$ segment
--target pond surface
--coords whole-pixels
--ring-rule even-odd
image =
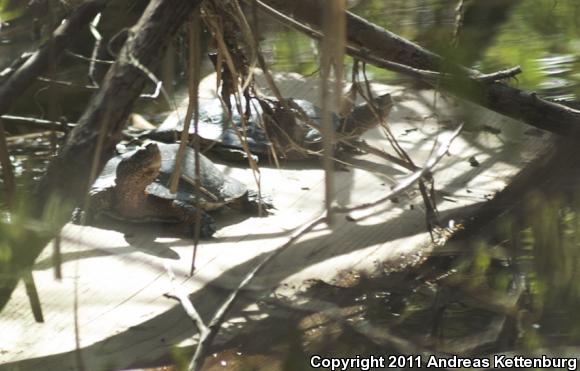
[[[344,289],[334,289],[326,299],[344,307],[361,305],[359,316],[372,325],[389,329],[394,333],[432,350],[452,353],[460,348],[467,355],[482,355],[505,351],[523,351],[555,352],[580,343],[580,322],[575,315],[580,303],[580,199],[576,193],[578,168],[569,163],[548,185],[539,187],[513,210],[506,211],[470,234],[452,243],[448,253],[429,260],[419,272],[392,274],[360,280]],[[462,16],[456,9],[458,1],[430,0],[362,0],[351,4],[351,11],[429,49],[487,73],[518,65],[524,70],[512,83],[523,89],[535,91],[542,96],[567,102],[580,100],[580,0],[499,0],[465,1]],[[241,346],[239,354],[259,354],[263,363],[274,361],[289,370],[298,362],[297,357],[317,346],[320,351],[331,353],[334,346],[344,353],[386,351],[368,338],[344,329],[311,341],[307,350],[298,345],[293,330],[289,332],[281,332],[270,348],[258,349]],[[316,72],[317,46],[311,40],[270,21],[262,19],[263,49],[274,71]],[[0,18],[9,19],[0,30],[0,72],[20,53],[30,48],[36,40],[28,27],[32,20],[15,17],[15,2],[0,2]],[[380,82],[397,83],[409,81],[390,72],[368,67],[369,79]],[[209,369],[221,369],[231,361],[244,365],[230,349],[207,364]],[[84,107],[84,100],[59,104],[63,113],[74,122]],[[25,112],[41,116],[46,99],[41,96],[34,103],[19,107]],[[30,161],[38,161],[37,153],[42,158],[40,168],[45,164],[48,148],[35,143],[30,149]],[[19,175],[28,167],[21,151],[12,153]],[[478,336],[495,329],[500,340],[478,344]],[[32,178],[39,176],[38,163],[34,162]],[[501,303],[516,302],[514,311]],[[523,285],[519,291],[513,288],[515,281]],[[11,3],[10,12],[1,7]]]
[[[431,0],[423,1],[415,0],[401,1],[361,0],[351,11],[429,49],[487,73],[518,65],[525,71],[517,77],[517,86],[536,91],[549,98],[572,100],[578,100],[580,96],[580,2],[574,0],[562,1],[544,0],[466,1],[462,26],[457,26],[457,1]],[[316,62],[312,57],[317,54],[316,47],[307,37],[291,32],[282,31],[269,39],[270,43],[271,61],[279,70],[297,71],[306,74],[316,71]],[[370,67],[371,75],[375,80],[390,82],[396,77],[392,73]],[[276,29],[282,30],[279,26],[269,25]],[[453,36],[458,27],[458,37]]]

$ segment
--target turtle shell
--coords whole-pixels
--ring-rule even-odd
[[[181,180],[176,194],[172,194],[169,189],[169,181],[175,165],[175,159],[177,155],[179,144],[171,144],[157,143],[161,154],[161,164],[159,176],[146,188],[147,192],[156,196],[167,199],[175,199],[192,204],[196,204],[197,193],[195,185],[195,154],[192,148],[186,146],[181,168]],[[214,210],[247,195],[248,189],[244,184],[225,174],[203,155],[199,153],[200,165],[200,183],[199,204],[205,210]],[[117,168],[122,159],[132,156],[137,150],[134,150],[113,158],[107,162],[100,176],[95,182],[91,190],[92,194],[114,186]]]
[[[239,133],[246,142],[250,151],[256,154],[268,154],[272,146],[271,139],[276,133],[266,131],[268,118],[272,118],[278,123],[283,122],[283,129],[292,140],[308,148],[319,143],[322,139],[320,132],[298,119],[294,119],[297,115],[287,115],[281,104],[274,99],[264,98],[250,98],[247,104],[243,104],[246,119],[245,123],[235,106],[234,102],[231,116],[220,100],[216,98],[205,101],[200,107],[198,133],[202,140],[214,142],[226,147],[238,149],[244,148]],[[172,114],[153,132],[147,135],[150,138],[167,142],[175,141],[183,129],[183,118],[176,114]],[[319,125],[322,118],[322,110],[306,100],[294,99],[286,99],[286,105],[295,109],[302,110],[312,123]],[[337,115],[332,114],[333,126],[338,130],[340,121]],[[190,136],[194,134],[194,126],[190,124],[189,131]]]

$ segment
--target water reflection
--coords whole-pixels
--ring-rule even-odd
[[[576,97],[574,93],[575,83],[574,78],[579,76],[576,72],[580,71],[580,55],[562,54],[564,55],[552,55],[537,59],[538,69],[544,74],[545,78],[539,85],[539,87],[545,96],[549,98],[563,100],[574,100]]]
[[[580,3],[576,1],[561,1],[545,0],[523,1],[516,0],[502,1],[467,2],[457,48],[452,46],[452,41],[457,19],[456,2],[440,0],[420,1],[380,1],[368,0],[350,9],[355,13],[423,46],[473,67],[489,72],[520,64],[525,72],[517,78],[521,88],[533,90],[550,98],[569,99],[580,99]],[[265,30],[262,34],[265,38],[264,46],[276,70],[309,73],[316,71],[316,49],[311,40],[272,22],[266,21],[261,24]],[[393,73],[369,66],[370,74],[375,81],[392,82]],[[550,21],[546,22],[549,13]]]

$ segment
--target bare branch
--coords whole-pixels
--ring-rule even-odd
[[[164,295],[165,297],[173,299],[178,300],[186,313],[192,320],[200,332],[202,337],[209,332],[209,328],[205,324],[199,313],[195,308],[185,292],[184,292],[182,288],[175,284],[175,275],[168,263],[167,263],[165,267],[168,274],[172,286],[172,290]]]
[[[422,178],[431,173],[433,169],[443,157],[447,154],[452,141],[457,137],[463,126],[461,123],[451,134],[438,148],[425,163],[424,167],[402,180],[389,194],[377,200],[367,203],[350,207],[335,207],[334,211],[338,213],[348,213],[355,211],[367,209],[376,206],[402,194]]]

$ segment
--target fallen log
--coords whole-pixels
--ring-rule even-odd
[[[527,92],[510,86],[501,81],[491,81],[478,78],[483,75],[479,71],[456,65],[427,50],[347,11],[347,44],[357,52],[346,50],[349,54],[375,65],[417,78],[417,70],[430,71],[444,71],[452,73],[454,79],[443,79],[437,86],[464,99],[471,101],[491,110],[536,127],[565,136],[577,135],[580,130],[580,111],[566,106],[543,99],[533,92]],[[264,4],[284,14],[292,16],[296,21],[310,25],[317,30],[321,30],[321,19],[319,10],[323,7],[321,0],[300,0],[289,2],[278,0],[257,1],[263,10]],[[379,63],[381,60],[411,67],[406,69],[394,68],[386,63]],[[433,83],[427,78],[424,82]]]

